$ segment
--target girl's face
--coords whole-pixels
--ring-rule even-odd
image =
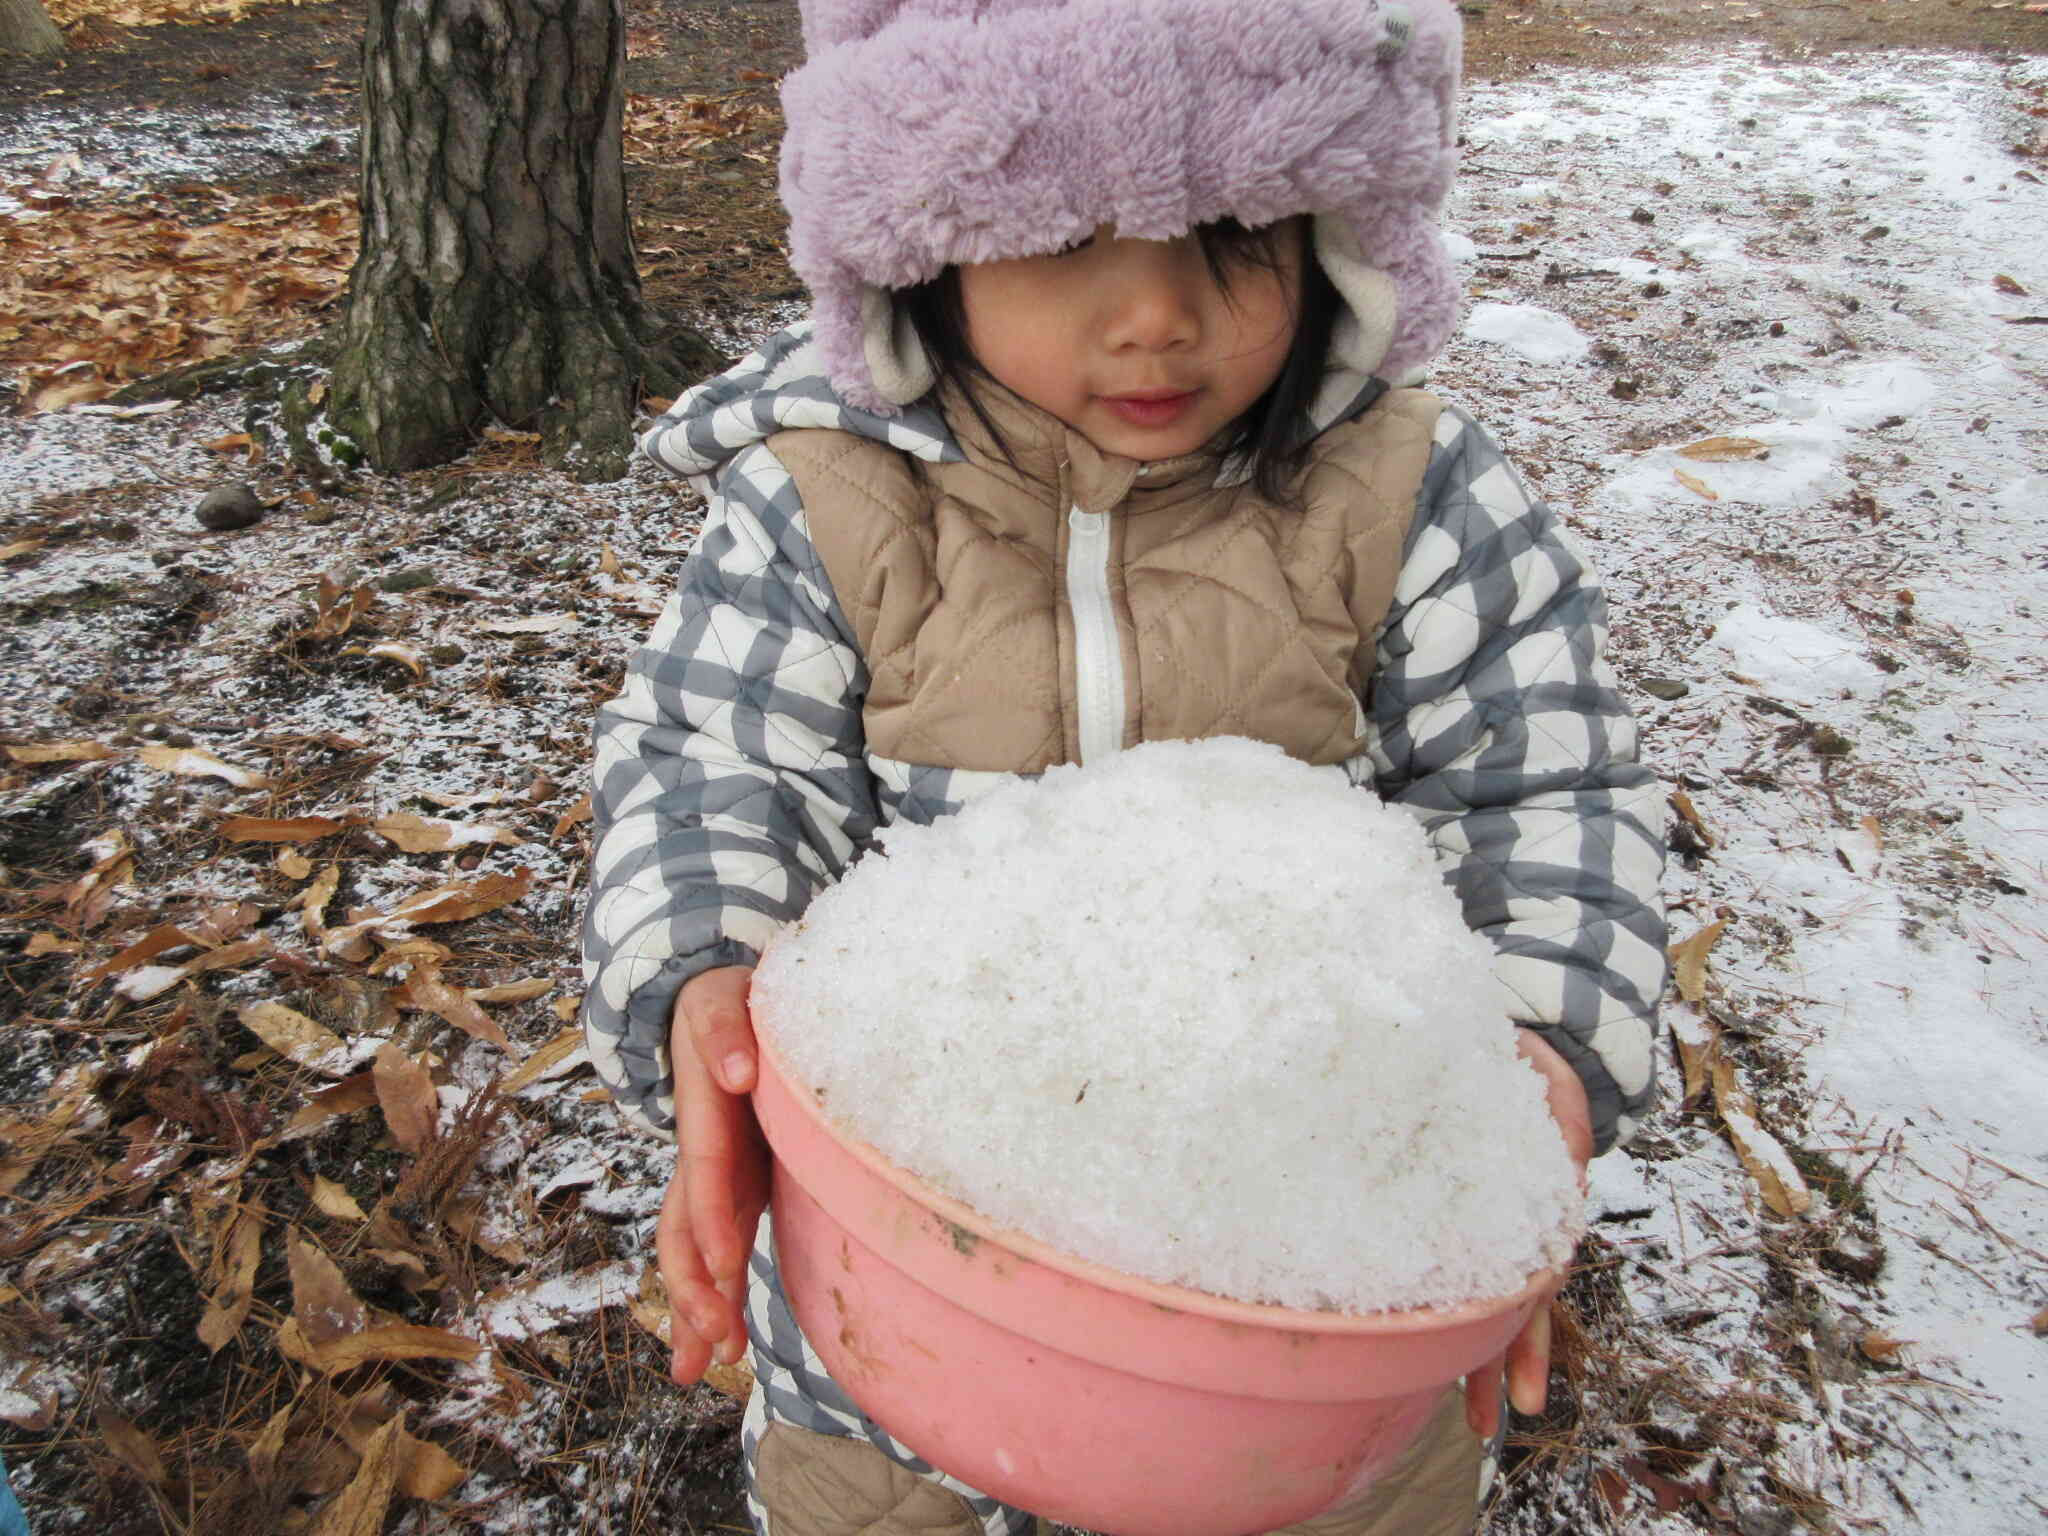
[[[1168,241],[1118,238],[1110,225],[1063,253],[962,266],[958,274],[969,345],[982,368],[1007,388],[1080,432],[1104,452],[1148,462],[1196,451],[1251,407],[1276,380],[1286,361],[1298,323],[1304,221],[1295,219],[1275,229],[1276,271],[1241,258],[1230,268],[1228,293],[1217,282],[1198,237],[1190,234]]]

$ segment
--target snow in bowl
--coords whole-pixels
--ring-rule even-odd
[[[1230,1536],[1304,1520],[1358,1494],[1411,1443],[1451,1382],[1503,1350],[1569,1254],[1581,1219],[1576,1177],[1537,1075],[1517,1056],[1486,946],[1466,926],[1416,822],[1345,779],[1247,741],[1155,744],[995,791],[931,827],[900,825],[770,947],[754,980],[753,1009],[764,1050],[755,1107],[775,1157],[772,1221],[782,1278],[798,1321],[835,1379],[899,1441],[963,1481],[1038,1514],[1120,1536]]]

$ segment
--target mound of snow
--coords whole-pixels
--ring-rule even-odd
[[[1574,1172],[1536,1073],[1520,1060],[1491,972],[1491,947],[1467,927],[1415,820],[1329,769],[1311,769],[1260,743],[1157,743],[996,791],[931,827],[901,825],[769,948],[753,984],[758,1023],[843,1128],[1001,1224],[1128,1273],[1253,1301],[1361,1312],[1503,1295],[1570,1253],[1581,1207]]]
[[[1538,306],[1491,303],[1473,304],[1463,331],[1472,339],[1497,345],[1535,363],[1551,364],[1575,361],[1587,354],[1591,343],[1566,317]]]
[[[1746,603],[1732,609],[1717,622],[1710,646],[1725,655],[1732,670],[1757,682],[1774,698],[1817,704],[1846,696],[1870,696],[1882,690],[1886,675],[1864,656],[1862,644],[1807,622],[1774,616]]]

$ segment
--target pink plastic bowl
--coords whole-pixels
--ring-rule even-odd
[[[772,1210],[781,1277],[794,1314],[833,1377],[893,1436],[944,1471],[1007,1502],[1056,1520],[1121,1536],[1243,1536],[1303,1520],[1356,1497],[1412,1443],[1448,1384],[1505,1349],[1554,1275],[1539,1275],[1515,1295],[1461,1307],[1354,1316],[1251,1305],[1129,1277],[1001,1228],[835,1130],[764,1039],[755,1109],[774,1154]]]

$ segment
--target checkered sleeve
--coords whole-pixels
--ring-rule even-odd
[[[1472,926],[1492,939],[1508,1014],[1553,1044],[1584,1080],[1593,1114],[1596,1151],[1630,1137],[1652,1100],[1656,1005],[1666,979],[1665,927],[1658,890],[1663,858],[1661,794],[1651,773],[1636,760],[1636,732],[1605,659],[1606,617],[1603,595],[1571,538],[1510,467],[1499,447],[1468,415],[1449,407],[1441,415],[1392,611],[1381,637],[1370,711],[1372,763],[1381,795],[1421,816]]]
[[[875,790],[864,761],[861,710],[867,675],[807,529],[795,484],[767,447],[758,444],[734,457],[717,478],[705,527],[675,594],[631,662],[621,694],[598,711],[592,801],[596,836],[584,930],[584,1029],[598,1072],[626,1113],[646,1128],[673,1135],[674,1105],[668,1042],[672,1003],[686,979],[716,965],[753,963],[775,929],[800,914],[817,890],[837,877],[875,826]]]

